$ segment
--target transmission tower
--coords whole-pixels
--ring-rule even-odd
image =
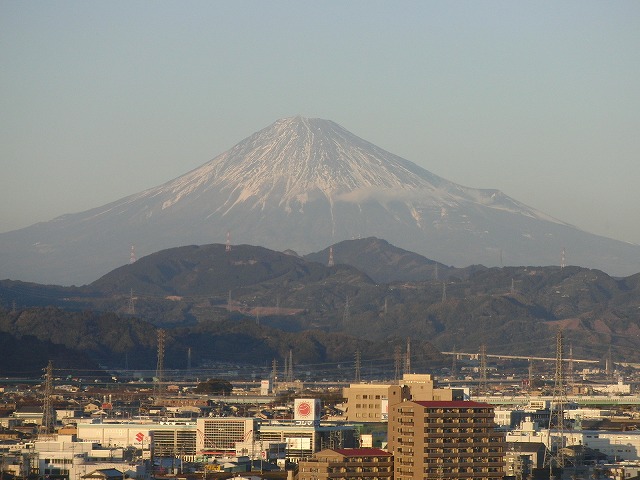
[[[52,434],[54,429],[54,414],[52,402],[53,392],[53,366],[52,361],[49,361],[45,371],[45,383],[43,403],[43,413],[42,422],[40,430],[40,434],[43,436],[47,436]]]
[[[356,350],[355,357],[355,382],[358,383],[361,381],[361,354],[360,350]]]
[[[406,374],[410,374],[411,372],[411,341],[409,336],[407,339],[404,366],[404,373]]]
[[[275,386],[275,383],[277,379],[277,360],[274,358],[272,361],[272,368],[271,377],[273,385]]]
[[[394,378],[397,382],[399,380],[402,362],[402,355],[401,348],[399,345],[395,347],[394,356],[395,375]]]
[[[157,332],[157,359],[156,376],[157,380],[156,391],[156,397],[155,401],[156,405],[159,405],[163,393],[164,367],[165,338],[165,330],[159,329]]]
[[[547,449],[545,450],[544,465],[549,467],[550,474],[550,478],[553,478],[553,467],[563,469],[567,462],[564,452],[565,443],[564,432],[565,425],[564,418],[564,409],[567,402],[564,380],[563,369],[563,335],[560,329],[556,336],[556,363],[553,394],[550,410],[549,431],[549,438],[547,444]],[[556,429],[553,437],[551,433],[552,429]]]
[[[288,373],[289,369],[288,362],[288,356],[285,356],[284,358],[283,373],[282,378],[284,382],[287,382],[288,380]]]
[[[451,374],[452,378],[456,378],[457,368],[457,360],[456,347],[454,344],[452,354],[453,352],[452,359]]]
[[[571,343],[569,346],[569,357],[567,367],[567,374],[566,376],[567,382],[566,382],[571,392],[574,386],[574,365],[572,345]]]
[[[289,382],[293,382],[294,377],[293,368],[293,356],[292,351],[290,348],[289,353],[288,372],[287,377],[287,381]]]
[[[130,291],[130,295],[128,305],[128,313],[131,315],[135,315],[135,298],[133,295],[133,290],[131,287]]]
[[[346,297],[344,310],[343,317],[343,325],[345,326],[349,324],[350,320],[350,299],[348,294]]]
[[[486,393],[488,389],[487,380],[487,374],[486,345],[482,344],[480,347],[479,358],[479,380],[478,393]]]

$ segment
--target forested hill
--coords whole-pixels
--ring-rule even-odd
[[[576,358],[605,358],[610,346],[614,361],[640,362],[640,274],[616,279],[600,271],[568,266],[448,269],[422,257],[417,257],[373,238],[334,245],[335,265],[310,261],[299,256],[246,245],[235,246],[227,253],[224,245],[179,247],[144,257],[133,264],[120,267],[84,288],[62,287],[0,281],[0,304],[4,309],[0,330],[17,336],[31,334],[48,341],[80,349],[106,365],[128,362],[151,368],[155,366],[155,328],[166,328],[169,336],[167,356],[186,364],[186,350],[207,352],[207,361],[222,361],[227,358],[263,364],[275,358],[283,359],[290,349],[299,350],[298,356],[313,361],[352,361],[359,342],[405,342],[409,337],[414,345],[432,345],[437,349],[476,352],[485,344],[488,353],[555,356],[555,333],[562,328]],[[395,281],[380,281],[394,270]]]

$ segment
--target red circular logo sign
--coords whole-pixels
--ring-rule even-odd
[[[299,415],[305,417],[310,415],[311,413],[311,405],[307,402],[303,402],[298,404],[297,410]]]

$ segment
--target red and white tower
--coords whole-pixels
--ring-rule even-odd
[[[332,267],[335,265],[334,261],[333,248],[331,245],[329,248],[329,252],[328,267]]]
[[[231,246],[230,233],[231,232],[227,231],[227,235],[226,242],[225,250],[226,252],[230,252],[231,250]]]
[[[130,264],[132,264],[136,262],[135,246],[133,245],[131,246],[130,255]]]

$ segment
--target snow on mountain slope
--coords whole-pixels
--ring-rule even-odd
[[[217,198],[222,194],[221,203],[215,205],[211,213],[231,214],[234,208],[240,206],[251,209],[263,209],[267,206],[279,207],[286,212],[304,212],[304,205],[321,197],[332,205],[339,201],[358,204],[370,201],[385,203],[399,201],[416,206],[454,208],[470,201],[487,207],[513,212],[540,219],[562,223],[514,200],[495,190],[481,190],[463,187],[443,179],[409,162],[357,137],[335,123],[327,120],[294,117],[281,120],[251,136],[206,164],[174,180],[130,198],[125,201],[148,199],[158,206],[161,200],[161,210],[169,209],[180,202],[199,201],[211,195]]]
[[[294,117],[283,119],[254,134],[202,166],[164,184],[82,213],[64,216],[17,231],[0,234],[0,272],[9,278],[66,284],[89,282],[128,260],[130,245],[135,244],[139,255],[186,244],[224,243],[228,230],[234,243],[247,243],[280,250],[289,248],[305,253],[320,250],[329,245],[347,239],[375,236],[443,263],[459,266],[471,264],[558,264],[562,248],[568,248],[568,262],[600,268],[619,275],[640,271],[640,247],[585,233],[494,190],[475,189],[457,185],[357,137],[332,121]]]

